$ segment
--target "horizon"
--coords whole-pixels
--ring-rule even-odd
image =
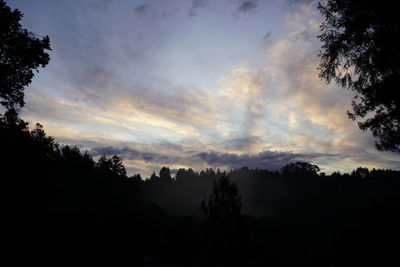
[[[192,169],[196,175],[198,175],[202,172],[206,172],[207,170],[214,171],[216,174],[219,170],[220,173],[225,173],[229,178],[229,173],[246,169],[254,171],[264,171],[272,173],[276,173],[276,172],[282,175],[282,171],[281,169],[286,166],[282,166],[282,168],[276,170],[272,170],[260,168],[250,168],[243,166],[243,167],[232,169],[222,170],[219,168],[208,167],[208,168],[200,170],[194,170],[191,168],[183,168],[186,172],[188,169]],[[146,177],[139,173],[131,174],[133,175],[128,175],[128,178],[132,178],[137,175],[139,175],[142,181],[150,180],[151,176],[154,173],[158,177],[159,177],[159,173],[161,169],[165,167],[169,169],[172,180],[176,180],[176,173],[180,170],[178,169],[172,169],[168,167],[170,166],[162,166],[159,171],[154,170],[150,175],[146,176]],[[323,173],[327,176],[329,176],[335,174],[346,175],[350,175],[354,172],[359,168],[367,168],[369,172],[374,171],[393,171],[397,172],[400,170],[388,169],[369,169],[366,167],[359,166],[351,171],[352,172],[341,172],[338,170],[334,171],[331,173],[327,173],[320,171],[317,172],[320,177],[322,172]],[[299,162],[295,162],[293,163],[297,163]]]

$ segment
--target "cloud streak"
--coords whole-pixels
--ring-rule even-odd
[[[191,17],[197,16],[197,13],[200,8],[204,8],[208,6],[208,0],[192,0],[191,2],[191,6],[188,12],[188,16]]]
[[[109,155],[119,155],[123,159],[132,160],[136,160],[155,163],[164,164],[175,164],[182,160],[182,158],[165,155],[161,153],[147,152],[127,147],[120,148],[111,146],[105,147],[96,147],[91,149],[89,153],[93,156]]]
[[[246,1],[242,1],[239,5],[237,9],[238,12],[242,13],[246,13],[257,8],[258,4],[258,0],[250,0]]]
[[[257,154],[237,154],[229,153],[207,152],[202,152],[198,154],[199,158],[208,164],[212,166],[226,166],[230,168],[237,168],[244,167],[264,169],[273,170],[278,170],[282,167],[292,162],[301,161],[311,161],[320,158],[337,158],[343,156],[335,154],[319,153],[303,154],[287,152],[264,151]]]
[[[117,155],[123,159],[130,161],[142,161],[158,166],[171,164],[181,166],[191,167],[199,170],[202,167],[211,166],[217,168],[230,169],[246,167],[273,170],[277,170],[289,163],[299,161],[314,161],[320,159],[332,159],[345,158],[345,156],[337,154],[321,153],[300,153],[269,151],[263,151],[259,153],[253,154],[242,153],[238,154],[232,153],[222,153],[213,151],[203,152],[199,152],[193,151],[177,153],[172,151],[167,151],[160,149],[160,152],[149,152],[144,150],[132,148],[125,146],[121,147],[113,146],[108,146],[104,147],[95,147],[90,150],[90,155],[95,156],[108,155],[106,156]]]

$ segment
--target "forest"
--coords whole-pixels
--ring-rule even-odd
[[[321,171],[319,166],[305,161],[291,161],[279,170],[243,167],[227,170],[209,168],[199,171],[183,167],[173,173],[168,165],[148,177],[128,174],[122,157],[115,155],[94,156],[76,146],[61,144],[47,134],[40,122],[33,125],[21,118],[20,111],[24,104],[24,90],[32,81],[35,71],[47,65],[50,59],[50,40],[48,36],[39,37],[20,27],[21,11],[10,9],[4,1],[0,0],[0,96],[3,112],[0,116],[0,170],[4,200],[3,219],[4,262],[11,266],[141,266],[149,267],[212,266],[385,266],[399,264],[400,214],[400,170],[370,169],[361,166],[348,173],[334,172],[330,174]],[[333,50],[339,46],[337,34],[348,34],[339,30],[331,35],[328,28],[342,21],[351,30],[361,26],[348,17],[355,10],[368,10],[370,2],[356,1],[356,8],[346,1],[332,1],[319,7],[327,20],[322,37],[326,42],[322,56],[322,79],[335,80],[359,92],[362,102],[353,102],[354,113],[348,116],[366,118],[359,126],[363,130],[370,129],[377,139],[376,146],[379,150],[399,152],[399,129],[398,96],[393,93],[399,76],[398,60],[394,59],[388,71],[378,64],[370,72],[361,64],[380,56],[363,55],[356,47],[359,43],[348,46],[348,41],[341,39],[343,47]],[[348,75],[334,77],[340,62],[336,59],[353,53],[344,64],[345,69],[354,67],[359,71],[355,81]],[[368,28],[367,34],[374,34],[384,28]],[[391,34],[399,34],[398,25],[387,30]],[[251,1],[241,8],[246,11],[254,7]],[[381,86],[388,92],[382,95],[377,92]],[[374,18],[381,18],[383,14],[379,8]],[[374,45],[385,39],[380,34]],[[334,18],[343,10],[342,20]],[[371,110],[375,112],[375,117],[366,116]],[[358,56],[369,60],[351,60]],[[389,76],[387,83],[380,81]],[[365,17],[362,11],[358,16]],[[383,21],[392,25],[392,21]]]
[[[121,159],[117,156],[100,158],[96,161],[88,154],[75,147],[60,147],[51,137],[47,136],[39,123],[30,131],[28,124],[9,111],[0,120],[0,130],[3,191],[6,200],[5,233],[9,251],[6,256],[17,266],[27,266],[39,264],[49,266],[91,266],[102,264],[117,266],[204,266],[272,266],[305,265],[312,266],[329,265],[333,266],[380,265],[389,263],[397,260],[397,241],[400,236],[398,207],[400,203],[400,171],[358,168],[350,173],[333,172],[330,176],[319,172],[318,166],[303,162],[290,163],[279,171],[243,168],[226,172],[210,169],[195,173],[192,169],[180,169],[173,178],[168,167],[163,167],[157,176],[154,172],[150,178],[144,180],[138,175],[128,177]]]

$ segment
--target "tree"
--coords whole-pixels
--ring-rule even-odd
[[[48,36],[41,38],[21,27],[20,21],[23,15],[19,10],[11,10],[3,0],[0,0],[0,103],[8,109],[18,107],[23,107],[25,103],[24,100],[24,88],[31,83],[34,75],[34,71],[38,72],[38,67],[45,67],[48,63],[50,58],[47,52],[51,50]]]
[[[122,161],[117,155],[113,155],[111,159],[112,165],[112,173],[113,173],[119,176],[126,177],[126,170]]]
[[[228,176],[222,174],[222,177],[216,180],[213,185],[212,193],[207,202],[203,201],[200,208],[203,212],[208,218],[212,222],[224,224],[236,219],[240,216],[241,208],[241,197],[238,190],[237,186],[231,182]]]
[[[240,258],[243,253],[243,243],[241,232],[241,196],[236,185],[227,177],[224,173],[220,178],[215,181],[213,185],[212,192],[207,201],[203,201],[200,208],[206,216],[206,237],[208,245],[207,266],[241,266]]]
[[[159,173],[160,181],[165,182],[167,183],[172,181],[172,180],[169,167],[162,167]]]
[[[368,168],[358,167],[357,169],[352,171],[351,175],[353,176],[357,176],[362,178],[364,179],[369,177],[370,175],[369,169]]]
[[[114,175],[122,177],[126,177],[126,170],[123,164],[121,159],[117,156],[115,155],[110,158],[108,158],[104,155],[99,158],[99,159],[97,163],[98,168],[106,173],[110,173]]]
[[[376,149],[381,150],[400,152],[400,96],[399,92],[400,76],[400,25],[398,21],[398,11],[394,2],[388,2],[382,3],[378,1],[366,0],[329,0],[317,6],[324,18],[321,28],[322,33],[319,37],[323,44],[319,56],[321,60],[320,65],[320,77],[329,83],[333,80],[343,87],[353,90],[356,94],[352,102],[352,112],[348,112],[349,118],[353,119],[360,118],[367,118],[357,124],[361,130],[371,130],[373,135],[376,139]]]
[[[320,169],[317,165],[315,165],[305,162],[295,162],[297,163],[292,163],[288,164],[281,169],[283,175],[288,176],[300,175],[305,176],[317,176]]]
[[[158,181],[159,179],[159,178],[155,173],[155,172],[154,170],[150,177],[149,181],[154,183]]]

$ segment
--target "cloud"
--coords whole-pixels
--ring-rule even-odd
[[[128,159],[134,159],[138,157],[139,156],[139,152],[136,150],[128,148],[129,147],[120,148],[109,146],[105,146],[107,147],[96,147],[91,149],[90,153],[92,156],[111,155],[119,155],[124,154],[122,155],[129,154]]]
[[[237,117],[235,120],[236,124],[242,128],[241,131],[242,137],[249,138],[258,135],[258,122],[261,118],[265,107],[267,90],[266,87],[267,81],[265,80],[266,76],[262,69],[242,68],[236,68],[219,81],[220,87],[219,94],[222,100],[220,102],[226,102],[226,109],[235,108],[235,111],[240,111],[242,117],[240,122]]]
[[[245,13],[250,11],[254,9],[258,6],[258,0],[251,0],[247,1],[244,1],[240,3],[237,9],[238,12]]]
[[[257,154],[244,154],[222,153],[215,152],[211,151],[212,152],[202,152],[197,154],[199,158],[208,164],[212,166],[226,166],[230,168],[242,168],[240,167],[258,168],[272,170],[277,170],[289,163],[297,161],[308,161],[313,160],[319,158],[326,158],[339,157],[340,155],[331,154],[323,153],[301,154],[296,153],[286,152],[264,151]]]
[[[188,20],[187,15],[196,15],[209,1],[186,1],[182,9],[173,1],[159,1],[150,6],[129,2],[129,8],[114,1],[95,1],[100,9],[109,9],[112,3],[113,12],[106,15],[77,8],[72,21],[68,16],[59,22],[43,24],[54,27],[52,62],[45,70],[46,74],[37,76],[26,95],[27,105],[22,112],[25,118],[43,123],[47,132],[63,143],[76,144],[97,154],[105,153],[123,155],[125,164],[132,170],[139,171],[144,175],[167,164],[172,168],[187,167],[201,169],[209,166],[210,155],[200,158],[198,153],[212,153],[207,151],[218,151],[214,157],[229,167],[239,165],[280,167],[300,155],[316,153],[346,155],[341,157],[315,157],[310,159],[327,167],[348,170],[365,163],[369,166],[399,166],[399,160],[390,155],[375,151],[371,136],[358,130],[357,125],[345,116],[352,97],[349,91],[326,85],[318,78],[318,35],[320,19],[314,6],[305,4],[313,1],[288,1],[294,8],[285,10],[288,35],[281,35],[284,25],[273,25],[274,38],[260,28],[250,38],[238,43],[223,42],[227,33],[240,37],[243,32],[253,33],[259,22],[259,16],[246,18],[246,27],[229,12],[250,13],[260,8],[262,1],[227,0],[233,4],[224,17],[219,13],[226,3],[213,4],[213,12],[203,12],[207,20]],[[292,151],[273,154],[275,158],[267,165],[265,151]],[[194,53],[206,63],[199,68],[193,62]],[[167,20],[159,20],[163,11],[172,14]],[[213,15],[223,22],[209,30],[215,23]],[[229,155],[233,163],[222,160]],[[233,19],[239,28],[231,27]],[[224,55],[215,54],[215,48]],[[185,65],[179,65],[183,57]],[[258,40],[264,35],[265,42]],[[252,49],[256,41],[257,49]],[[201,49],[209,46],[214,49]]]
[[[262,144],[262,139],[258,136],[243,136],[236,138],[230,139],[224,142],[225,149],[226,148],[231,150],[240,151],[250,151],[253,146],[257,146]]]
[[[287,6],[294,7],[302,5],[312,4],[317,2],[317,0],[286,0],[285,3]]]
[[[28,106],[38,112],[42,109],[48,110],[41,114],[51,116],[58,114],[69,120],[79,118],[85,115],[92,114],[89,118],[102,120],[106,119],[110,123],[129,128],[138,123],[168,129],[172,132],[197,135],[200,127],[207,126],[220,120],[214,94],[207,89],[197,88],[177,87],[164,80],[152,80],[123,82],[119,75],[104,68],[95,67],[93,68],[83,68],[74,72],[69,95],[75,95],[74,99],[65,99],[42,97],[30,97]],[[54,111],[49,110],[50,106]]]
[[[89,154],[95,157],[104,155],[108,156],[117,155],[121,158],[126,166],[131,168],[134,167],[142,169],[142,175],[149,175],[152,170],[161,168],[163,166],[168,166],[177,168],[181,167],[196,166],[195,162],[191,162],[190,160],[184,152],[179,153],[176,151],[167,149],[161,145],[154,144],[154,145],[144,147],[138,144],[135,148],[124,146],[102,146],[94,147],[89,150]]]
[[[114,4],[113,0],[97,0],[88,4],[87,7],[96,11],[100,11],[104,12],[109,10],[112,5]]]
[[[351,99],[351,92],[345,91],[338,88],[334,85],[327,86],[318,76],[318,66],[319,60],[317,55],[320,44],[315,37],[318,33],[318,27],[315,27],[316,21],[318,17],[314,9],[304,8],[304,9],[293,11],[286,21],[289,28],[292,30],[288,37],[280,40],[270,45],[268,49],[268,60],[267,73],[278,81],[280,93],[277,99],[278,103],[273,103],[280,112],[288,115],[288,124],[292,130],[299,126],[298,129],[305,129],[319,126],[323,127],[332,133],[338,133],[352,127],[354,123],[346,119],[345,113],[349,106],[349,99]],[[285,106],[282,102],[291,103]]]
[[[191,17],[197,16],[197,13],[198,9],[207,7],[208,5],[208,0],[192,0],[191,2],[191,6],[188,12],[188,16]]]
[[[163,166],[168,166],[172,169],[189,168],[189,167],[200,170],[206,167],[198,158],[197,156],[194,156],[195,151],[185,151],[184,146],[181,146],[171,145],[167,143],[161,143],[148,145],[138,144],[131,144],[127,145],[115,143],[115,145],[109,146],[101,146],[102,143],[97,143],[98,146],[95,146],[89,149],[89,154],[95,157],[104,155],[108,156],[117,155],[122,158],[123,162],[127,169],[133,171],[129,174],[140,172],[143,177],[149,176],[153,171],[158,170]]]
[[[156,163],[172,163],[181,164],[188,161],[189,156],[199,149],[194,143],[186,144],[184,140],[181,144],[173,144],[165,141],[148,144],[129,142],[108,142],[112,144],[104,147],[103,143],[98,143],[90,148],[90,154],[94,156],[107,155],[118,155],[127,160],[141,160]],[[192,151],[188,150],[188,148],[195,149]]]
[[[291,36],[292,37],[294,42],[301,41],[312,41],[312,40],[317,38],[317,35],[314,33],[309,32],[311,31],[303,30],[305,31],[297,32],[293,33]]]
[[[207,152],[191,151],[183,151],[179,152],[167,149],[162,144],[152,146],[133,148],[126,146],[101,146],[90,149],[89,152],[93,157],[104,155],[108,156],[117,155],[121,157],[131,167],[141,162],[144,163],[139,165],[147,165],[157,169],[163,166],[169,165],[177,168],[182,167],[190,167],[199,170],[207,166],[218,167],[223,169],[230,168],[239,168],[243,167],[267,169],[272,170],[277,170],[289,163],[299,161],[311,161],[331,159],[346,158],[340,154],[318,153],[298,153],[270,151],[263,151],[255,154],[216,152],[212,150]],[[151,170],[146,170],[144,174],[149,174]]]
[[[136,6],[134,9],[135,11],[139,13],[143,13],[147,12],[150,8],[151,7],[147,4],[141,4],[143,5]]]
[[[272,33],[268,32],[264,35],[263,40],[265,40],[270,39],[268,38],[272,35],[270,34]]]
[[[108,155],[106,156],[117,155],[123,159],[132,160],[141,160],[147,162],[159,163],[166,164],[172,164],[176,162],[179,158],[168,156],[161,153],[146,152],[127,147],[122,147],[122,148],[110,146],[104,147],[96,147],[91,149],[89,153],[94,156]]]

